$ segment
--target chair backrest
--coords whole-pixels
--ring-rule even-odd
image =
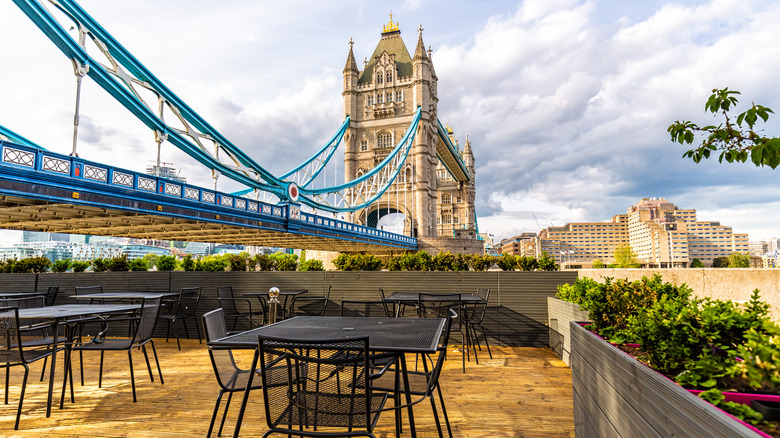
[[[53,306],[55,303],[58,293],[59,290],[59,286],[49,286],[47,290],[45,301],[45,305],[48,306]]]
[[[298,431],[299,427],[311,428],[322,427],[338,427],[371,431],[371,411],[379,407],[372,405],[371,389],[368,377],[370,373],[368,358],[368,337],[355,337],[320,341],[298,340],[258,337],[258,349],[261,363],[266,420],[269,427],[275,430],[293,430]],[[274,367],[286,365],[286,372],[274,372]]]
[[[482,299],[482,302],[472,305],[470,309],[471,313],[469,316],[469,321],[476,323],[481,323],[484,318],[490,293],[490,288],[478,288],[476,295],[477,296]]]
[[[103,291],[102,285],[97,285],[93,286],[76,286],[75,289],[75,295],[80,295],[102,293]]]
[[[45,305],[45,297],[42,295],[33,295],[35,296],[18,297],[14,297],[0,298],[0,307],[13,307],[22,309],[27,308],[40,307]]]
[[[143,299],[139,320],[136,325],[136,331],[132,341],[135,343],[144,342],[151,339],[155,329],[159,314],[162,297],[160,295],[155,297],[147,298]]]
[[[382,301],[371,301],[349,300],[342,300],[341,305],[341,317],[391,317],[386,306],[386,303]]]
[[[185,288],[182,288],[179,297],[177,309],[177,316],[182,317],[189,317],[195,315],[199,303],[202,287],[189,287]]]
[[[324,316],[326,311],[332,286],[330,284],[322,296],[308,296],[304,294],[296,298],[293,303],[292,316],[302,315],[317,316]]]
[[[452,308],[456,309],[456,312],[460,312],[461,304],[461,294],[443,294],[421,293],[420,292],[418,300],[418,311],[421,317],[431,317],[448,318],[450,314],[449,309]]]
[[[231,350],[227,349],[209,349],[209,354],[212,362],[212,366],[218,383],[223,389],[240,389],[236,387],[236,371],[239,370]],[[227,332],[223,309],[219,308],[204,314],[202,318],[206,338],[207,342],[222,338],[227,336]]]
[[[9,365],[22,363],[21,347],[19,342],[20,336],[18,322],[18,307],[0,307],[0,362]]]
[[[449,308],[447,315],[447,319],[440,340],[438,350],[438,356],[435,364],[432,370],[431,375],[428,381],[427,393],[430,396],[437,386],[439,377],[445,361],[448,349],[449,337],[453,322],[453,321],[459,317],[458,313],[453,308]]]
[[[234,315],[238,313],[238,311],[235,305],[232,286],[217,286],[217,293],[220,306],[226,314],[230,315]]]

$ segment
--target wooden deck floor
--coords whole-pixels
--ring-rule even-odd
[[[50,418],[45,417],[47,381],[39,382],[40,364],[31,367],[31,382],[28,386],[19,431],[14,431],[13,426],[22,374],[21,367],[12,369],[9,405],[0,405],[0,436],[37,437],[89,436],[96,437],[178,437],[205,436],[218,390],[205,346],[195,341],[182,341],[183,351],[177,351],[175,343],[158,339],[157,343],[165,384],[149,381],[141,353],[134,353],[139,403],[132,402],[126,352],[107,353],[103,388],[97,388],[98,353],[86,357],[85,386],[76,385],[76,403],[66,402],[64,409],[58,409],[59,396]],[[480,364],[467,363],[467,373],[461,373],[460,353],[452,353],[448,359],[441,380],[454,437],[574,437],[571,372],[550,350],[537,348],[495,348],[491,361],[484,350],[480,357]],[[241,436],[259,436],[266,429],[262,411],[262,391],[256,391],[250,399]],[[424,401],[414,409],[419,437],[433,437],[437,435],[429,403]],[[393,414],[387,411],[380,419],[377,437],[393,437]],[[238,402],[236,398],[231,407],[222,436],[232,436]],[[60,389],[61,361],[58,365],[55,393]]]

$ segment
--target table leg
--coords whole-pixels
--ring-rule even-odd
[[[243,418],[248,400],[252,383],[257,365],[259,357],[259,347],[255,351],[252,361],[248,378],[244,394],[242,400],[235,426],[234,431],[233,437],[238,438]]]
[[[416,438],[416,431],[413,413],[412,401],[409,384],[407,366],[404,355],[401,359],[402,374],[403,378],[405,391],[406,401],[409,406],[408,407],[409,425],[412,437]]]
[[[51,361],[50,378],[48,392],[47,405],[46,418],[50,417],[51,412],[51,408],[53,396],[53,388],[55,375],[56,363],[56,355],[58,343],[58,331],[59,321],[55,319],[52,326],[53,334],[54,338],[52,347],[53,351],[51,357]]]

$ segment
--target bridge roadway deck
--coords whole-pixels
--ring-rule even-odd
[[[44,232],[114,236],[164,240],[192,241],[347,252],[367,251],[378,254],[417,248],[416,239],[301,211],[297,204],[269,204],[157,177],[33,148],[0,141],[2,156],[0,163],[0,228]]]
[[[50,418],[45,417],[47,381],[39,382],[42,361],[32,364],[19,431],[12,430],[22,373],[19,369],[12,369],[9,402],[0,412],[0,434],[7,437],[71,437],[82,436],[105,437],[205,437],[218,389],[205,346],[196,340],[182,339],[182,351],[177,350],[175,340],[155,339],[165,383],[150,382],[143,364],[142,353],[134,352],[138,403],[132,402],[127,355],[123,352],[107,353],[102,388],[98,388],[98,357],[85,352],[85,387],[79,384],[77,362],[75,379],[76,403],[66,403],[64,409],[54,408]],[[493,359],[489,358],[484,348],[479,357],[481,363],[467,362],[466,374],[461,372],[460,352],[451,351],[440,379],[454,438],[506,437],[543,438],[574,437],[571,371],[551,350],[544,348],[491,346]],[[260,436],[267,429],[263,415],[262,391],[255,391],[250,398],[240,436]],[[438,437],[429,402],[424,401],[415,408],[418,437]],[[376,436],[383,438],[393,437],[393,413],[383,413],[380,418]],[[232,436],[239,400],[234,396],[222,436]],[[57,365],[56,388],[61,388],[61,362]],[[237,352],[239,360],[246,360],[245,352]],[[409,366],[414,368],[414,357],[409,358]]]

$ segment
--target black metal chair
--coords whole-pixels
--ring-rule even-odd
[[[319,296],[311,296],[307,294],[294,298],[294,299],[291,305],[291,316],[305,315],[312,316],[324,316],[326,311],[332,286],[333,285],[329,285],[324,294]]]
[[[453,308],[456,312],[461,312],[462,306],[461,294],[442,294],[420,293],[418,300],[418,312],[421,317],[430,317],[447,318],[450,314],[449,310]],[[464,332],[465,324],[458,317],[457,321],[454,321],[449,334],[456,330],[461,335],[462,347],[462,352],[463,372],[465,372],[465,365],[466,359],[469,354],[470,338],[469,340],[468,332]]]
[[[393,317],[392,316],[385,302],[381,301],[341,300],[341,316],[344,317]]]
[[[393,317],[404,317],[406,307],[416,307],[418,302],[414,302],[392,302],[392,308],[388,307],[388,310]],[[381,287],[379,287],[380,296],[381,300],[387,304],[385,290]]]
[[[73,289],[75,289],[75,295],[81,295],[94,294],[103,293],[103,289],[102,285],[95,285],[93,286],[77,286]]]
[[[199,342],[201,342],[201,336],[196,313],[201,295],[202,287],[189,287],[181,289],[178,299],[168,303],[168,307],[160,313],[159,318],[167,320],[166,343],[169,339],[170,330],[172,323],[174,328],[178,349],[181,350],[176,321],[181,321],[184,326],[185,334],[189,340],[189,335],[186,322],[187,318],[193,318]]]
[[[492,360],[492,354],[484,328],[482,324],[484,320],[485,315],[490,294],[490,288],[478,288],[476,295],[483,301],[475,304],[469,304],[466,308],[468,312],[466,323],[466,330],[471,332],[469,338],[472,342],[472,347],[474,350],[476,362],[478,363],[477,348],[481,351],[481,347],[477,331],[477,326],[482,334],[488,353]]]
[[[48,306],[52,306],[55,304],[56,300],[59,290],[59,286],[49,286],[45,297],[45,305]]]
[[[56,351],[64,350],[64,345],[53,349],[53,344],[48,340],[40,345],[35,345],[36,338],[41,333],[46,333],[45,328],[55,329],[50,321],[39,325],[26,325],[24,329],[20,328],[18,307],[2,307],[0,311],[0,368],[6,368],[5,383],[5,394],[4,403],[8,404],[10,377],[10,368],[16,366],[22,366],[25,370],[22,382],[14,429],[18,431],[25,392],[28,380],[29,368],[28,364],[48,357]],[[49,381],[49,392],[53,387],[53,380]]]
[[[454,320],[458,319],[458,315],[454,308],[449,308],[447,315],[447,321],[443,330],[437,350],[438,353],[435,358],[427,354],[423,355],[423,371],[408,371],[407,375],[409,383],[409,394],[420,398],[408,403],[401,402],[401,397],[406,394],[404,383],[402,379],[394,380],[398,371],[393,368],[381,376],[373,383],[375,391],[384,391],[392,394],[395,401],[395,409],[402,409],[419,403],[427,398],[430,401],[439,436],[444,437],[434,397],[434,390],[438,395],[449,437],[452,438],[452,432],[447,413],[442,391],[439,382],[440,375],[447,355],[449,337]]]
[[[218,411],[224,393],[228,393],[228,396],[217,435],[221,436],[222,431],[233,393],[245,391],[250,371],[239,366],[230,349],[215,349],[209,348],[209,354],[217,382],[220,388],[207,434],[207,438],[211,436]],[[202,315],[204,330],[207,342],[226,337],[227,333],[223,309],[219,308]],[[261,379],[257,378],[249,390],[261,389]]]
[[[233,318],[233,325],[231,330],[235,331],[236,326],[239,319],[246,319],[249,323],[250,329],[254,326],[258,326],[262,325],[266,313],[265,306],[262,300],[257,301],[260,303],[261,309],[257,311],[257,306],[253,311],[252,304],[252,300],[245,298],[238,298],[234,297],[232,286],[218,286],[217,290],[219,305],[223,309],[225,319]],[[246,303],[246,311],[239,310],[237,303]]]
[[[309,437],[375,436],[372,432],[389,394],[373,392],[370,381],[382,375],[382,371],[372,374],[369,364],[368,337],[357,337],[318,341],[269,338],[260,336],[258,344],[264,399],[265,415],[269,430],[264,433],[263,438],[275,433]],[[285,373],[271,372],[272,365],[285,366]]]
[[[146,344],[151,345],[157,367],[161,384],[164,384],[160,366],[152,336],[154,332],[160,311],[161,296],[151,298],[147,298],[142,301],[140,313],[135,324],[132,324],[132,336],[127,338],[107,338],[101,335],[97,336],[90,341],[77,343],[72,349],[79,351],[100,351],[101,355],[100,360],[99,387],[102,387],[102,375],[105,351],[127,351],[128,355],[133,396],[133,402],[137,401],[132,355],[132,349],[140,348],[143,352],[151,381],[154,381],[152,370],[146,348]],[[122,316],[123,323],[128,320],[126,316]],[[66,372],[71,365],[67,364]],[[106,322],[111,323],[110,317]]]

